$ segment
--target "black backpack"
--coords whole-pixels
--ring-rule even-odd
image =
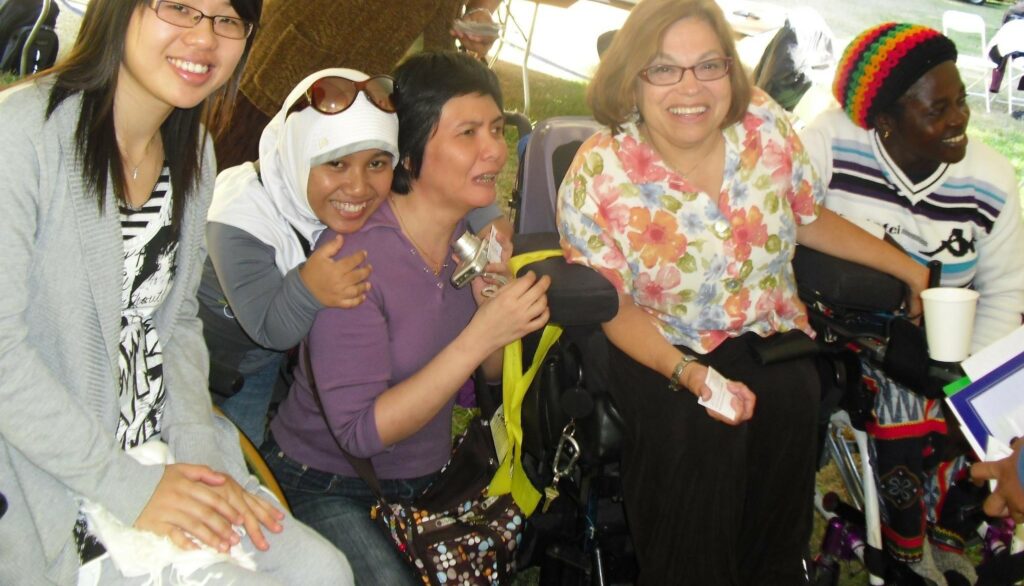
[[[30,75],[54,65],[58,49],[58,38],[54,29],[59,10],[56,4],[51,3],[42,23],[32,39],[25,71],[21,71],[23,52],[30,39],[35,24],[46,4],[40,0],[0,0],[0,71],[17,75]]]

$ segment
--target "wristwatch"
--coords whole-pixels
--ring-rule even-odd
[[[668,388],[673,391],[679,391],[682,387],[679,380],[687,365],[694,362],[698,362],[698,357],[683,353],[679,361],[675,366],[670,377]]]

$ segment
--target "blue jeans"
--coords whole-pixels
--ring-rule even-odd
[[[314,529],[340,549],[351,563],[357,585],[406,585],[413,586],[421,584],[382,527],[368,515],[377,499],[363,480],[357,477],[342,476],[314,469],[288,457],[270,435],[262,448],[263,456],[285,494],[294,516]],[[437,475],[432,474],[414,479],[381,479],[382,492],[389,501],[408,501],[420,493]]]
[[[257,447],[262,444],[266,433],[267,421],[267,414],[284,354],[282,354],[261,369],[253,373],[244,375],[243,387],[234,395],[221,402],[219,406],[225,414],[250,440]]]

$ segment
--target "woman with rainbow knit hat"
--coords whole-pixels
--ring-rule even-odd
[[[823,113],[800,136],[827,188],[824,205],[872,232],[890,237],[919,262],[942,261],[942,286],[970,287],[980,292],[971,348],[976,351],[1019,326],[1024,308],[1024,235],[1015,172],[1006,159],[984,144],[969,141],[966,132],[970,114],[965,89],[956,67],[957,49],[951,40],[932,28],[906,23],[884,23],[862,33],[850,43],[838,65],[833,90],[841,108]],[[875,417],[867,429],[875,440],[886,546],[889,552],[935,583],[946,584],[943,572],[953,570],[974,581],[973,570],[962,556],[964,537],[974,528],[951,522],[952,509],[961,505],[964,495],[953,484],[966,474],[964,457],[942,462],[947,430],[940,402],[914,394],[865,361],[865,380],[875,395]]]

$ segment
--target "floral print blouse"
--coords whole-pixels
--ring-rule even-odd
[[[707,353],[727,338],[751,331],[763,336],[798,328],[813,336],[803,304],[799,301],[791,263],[796,241],[796,227],[815,220],[825,191],[784,111],[757,89],[743,121],[725,129],[726,153],[724,179],[719,196],[702,192],[668,166],[650,144],[641,137],[636,123],[628,123],[618,135],[604,129],[583,143],[559,189],[557,209],[562,248],[568,261],[591,266],[611,281],[620,293],[630,293],[637,305],[653,317],[665,338],[674,345],[683,345],[699,353]]]

